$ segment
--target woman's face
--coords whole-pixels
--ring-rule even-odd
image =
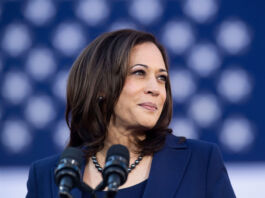
[[[150,42],[146,42],[135,46],[132,50],[130,55],[129,64],[128,74],[126,78],[124,86],[114,110],[116,118],[115,121],[115,125],[118,127],[124,127],[128,129],[142,128],[147,129],[154,127],[160,116],[166,99],[166,80],[168,75],[162,55],[160,51],[154,43]]]

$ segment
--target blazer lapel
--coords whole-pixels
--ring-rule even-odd
[[[191,152],[187,147],[186,142],[178,143],[178,139],[170,134],[167,138],[166,143],[163,149],[156,153],[154,155],[149,176],[147,184],[144,193],[143,198],[159,198],[163,197],[170,198],[174,197],[175,194],[178,189],[185,172],[187,166],[189,161]]]

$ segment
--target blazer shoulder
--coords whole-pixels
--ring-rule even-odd
[[[171,134],[167,136],[166,141],[166,148],[175,149],[187,149],[191,151],[193,156],[193,157],[205,159],[206,161],[212,154],[216,155],[214,154],[220,155],[221,159],[222,157],[222,155],[220,150],[217,144],[215,143],[204,141],[205,140],[189,139],[184,137],[180,137]]]
[[[210,150],[216,147],[218,147],[218,145],[216,143],[204,141],[204,140],[189,139],[185,140],[187,141],[188,147],[190,147],[192,149],[197,149]]]
[[[211,142],[203,141],[204,140],[189,139],[185,137],[181,136],[176,136],[172,134],[168,134],[166,138],[166,146],[174,148],[185,148],[193,150],[198,150],[196,149],[202,150],[210,150],[215,147],[218,147],[217,144]]]
[[[33,162],[31,166],[33,166],[37,168],[39,169],[37,170],[43,170],[48,168],[49,169],[55,167],[56,167],[57,163],[59,162],[60,154],[55,155],[51,156],[35,161],[36,162]]]
[[[50,192],[49,186],[48,184],[50,183],[52,178],[52,174],[51,170],[56,167],[60,154],[56,155],[38,160],[32,163],[29,170],[27,185],[28,192],[27,193],[26,198],[45,197],[51,197],[46,194]]]

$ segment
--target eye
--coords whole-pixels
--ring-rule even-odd
[[[139,76],[143,76],[147,73],[143,70],[135,70],[137,71],[133,71],[132,74],[139,75]]]
[[[167,80],[167,76],[165,75],[162,75],[158,76],[158,79],[164,82],[168,81]]]

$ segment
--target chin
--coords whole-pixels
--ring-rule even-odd
[[[144,128],[147,129],[152,129],[155,125],[157,121],[157,120],[153,121],[148,121],[143,123],[143,122],[139,124]]]
[[[159,116],[153,115],[143,114],[143,112],[141,116],[138,116],[137,120],[138,126],[141,126],[139,127],[146,129],[144,130],[148,129],[152,129],[156,124],[159,118]]]

